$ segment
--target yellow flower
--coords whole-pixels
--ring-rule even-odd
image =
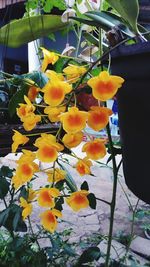
[[[37,157],[37,158],[43,162],[52,162],[56,160],[58,155],[58,152],[63,150],[65,148],[62,145],[56,142],[56,137],[50,134],[41,134],[41,137],[37,138],[34,145],[39,148],[36,153]]]
[[[51,52],[46,49],[42,47],[41,47],[43,54],[44,58],[42,63],[42,67],[41,68],[43,73],[45,71],[48,65],[49,64],[50,64],[54,65],[59,58],[58,55],[57,55],[53,52]]]
[[[21,122],[23,118],[32,113],[35,111],[35,108],[26,95],[25,97],[24,95],[24,99],[26,103],[27,104],[19,104],[20,107],[16,109],[18,117],[21,119]]]
[[[23,135],[17,131],[16,130],[12,130],[14,131],[14,134],[12,138],[13,142],[12,147],[12,151],[13,153],[16,152],[17,149],[19,145],[23,145],[27,143],[29,140],[29,138],[24,135]]]
[[[58,197],[60,194],[59,190],[55,188],[43,188],[39,190],[39,194],[37,200],[39,205],[43,207],[49,207],[53,208],[55,205],[54,198]]]
[[[41,121],[41,117],[40,115],[36,115],[33,113],[31,113],[28,115],[23,118],[22,117],[23,125],[23,126],[26,131],[30,131],[35,127],[37,123]]]
[[[16,189],[21,186],[25,183],[31,180],[31,179],[36,172],[40,170],[39,169],[38,165],[34,162],[33,161],[35,158],[35,153],[32,152],[27,150],[22,150],[23,153],[19,159],[19,160],[16,161],[18,165],[16,169],[16,171],[13,177],[12,178],[12,183]]]
[[[60,120],[59,116],[63,111],[64,113],[66,108],[67,107],[63,106],[54,107],[49,106],[45,108],[44,111],[45,114],[48,114],[48,117],[51,122],[58,122]]]
[[[85,190],[81,190],[76,192],[75,192],[70,195],[70,197],[66,198],[66,201],[69,206],[75,211],[79,211],[80,209],[87,208],[89,205],[89,201],[87,197],[89,193],[89,192]]]
[[[15,190],[22,186],[25,182],[23,178],[22,180],[22,177],[19,176],[14,174],[11,181],[15,189]]]
[[[63,72],[66,74],[68,82],[70,82],[75,83],[80,77],[81,76],[86,72],[86,68],[82,66],[72,65],[70,64],[68,67],[64,68]]]
[[[76,107],[71,107],[68,112],[66,112],[60,115],[60,121],[61,121],[63,125],[63,129],[68,133],[76,133],[80,131],[84,128],[85,128],[87,119],[88,119],[88,112],[81,111]]]
[[[28,203],[23,197],[20,197],[20,206],[23,208],[22,215],[24,221],[32,212],[32,204]]]
[[[19,175],[24,182],[30,181],[33,176],[34,173],[37,172],[37,168],[38,168],[37,164],[33,162],[21,162],[18,166],[16,170],[16,177],[17,175],[19,178]]]
[[[109,116],[112,115],[113,112],[108,108],[104,107],[92,106],[90,111],[89,112],[88,120],[87,123],[89,126],[90,127],[96,131],[99,131],[106,127],[107,123],[108,125],[109,120]]]
[[[22,150],[23,153],[17,161],[16,161],[18,164],[22,162],[30,162],[35,160],[36,158],[36,154],[33,152],[29,150],[23,149]]]
[[[65,179],[66,175],[66,172],[63,170],[56,168],[54,172],[54,170],[50,170],[45,173],[48,175],[48,179],[47,180],[52,183],[53,182],[58,182]]]
[[[31,188],[29,188],[28,191],[28,202],[30,202],[34,200],[37,196],[37,191],[36,191]]]
[[[42,90],[44,93],[44,99],[45,103],[53,107],[56,106],[60,105],[63,101],[65,97],[65,95],[71,92],[72,88],[72,87],[69,83],[62,81],[58,79],[51,79],[44,87]]]
[[[92,166],[92,162],[89,160],[88,159],[86,156],[84,159],[80,159],[77,163],[76,165],[76,169],[81,176],[88,174],[92,174],[91,173],[90,167]]]
[[[79,132],[75,133],[69,133],[65,134],[62,140],[65,146],[69,148],[72,148],[77,146],[82,142],[83,138],[83,134],[82,132]]]
[[[93,96],[97,99],[103,101],[107,101],[107,100],[112,98],[117,92],[120,87],[121,87],[123,82],[124,82],[124,79],[118,76],[110,75],[109,74],[107,71],[102,71],[99,75],[90,79],[87,83],[92,89]]]
[[[35,86],[31,86],[29,89],[28,93],[28,97],[30,101],[34,101],[38,94],[40,90],[41,89]]]
[[[41,220],[41,224],[43,225],[44,229],[45,229],[51,232],[52,233],[56,230],[57,226],[57,222],[56,217],[62,217],[62,213],[58,210],[54,209],[52,210],[47,210],[40,214]]]
[[[58,73],[52,70],[47,70],[45,73],[48,78],[51,79],[57,79],[63,81],[64,81],[64,77],[62,73]]]
[[[95,139],[94,141],[90,141],[83,145],[82,152],[86,152],[88,158],[95,160],[97,160],[103,158],[106,154],[106,148],[104,144],[106,142],[102,139]]]

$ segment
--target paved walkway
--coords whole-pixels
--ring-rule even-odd
[[[90,208],[86,209],[79,212],[73,212],[68,205],[64,204],[63,215],[63,222],[59,223],[58,230],[62,231],[61,230],[69,228],[73,228],[72,240],[78,240],[82,237],[90,234],[93,232],[99,232],[107,236],[109,227],[109,218],[110,212],[109,205],[97,200],[97,207],[95,211]],[[75,169],[66,164],[66,167],[79,187],[79,189],[83,181],[87,181],[89,185],[89,191],[94,193],[97,198],[103,199],[109,202],[111,201],[113,180],[113,175],[111,167],[106,167],[97,163],[93,162],[92,170],[93,176],[86,175],[81,177]],[[130,199],[132,205],[135,205],[138,199],[129,191],[124,183],[124,180],[122,174],[122,168],[119,174],[119,181],[117,191],[117,197],[115,215],[114,231],[114,235],[118,234],[121,230],[124,233],[130,233],[130,224],[131,226],[130,217],[131,213],[127,199],[123,192],[122,187]],[[42,164],[41,167],[41,171],[38,176],[34,183],[34,189],[39,188],[39,186],[43,186],[47,182],[46,175],[42,171],[48,164]],[[15,160],[18,156],[16,157],[12,154],[8,154],[5,158],[1,158],[1,164],[7,165],[11,167],[15,167]],[[39,224],[39,217],[36,215],[40,213],[41,208],[35,205],[32,217],[32,221],[36,224]],[[79,156],[83,157],[85,155],[81,151],[81,145],[73,151]],[[72,165],[75,165],[76,160],[72,157],[68,156],[67,157]],[[140,234],[143,232],[137,226],[136,233]],[[109,155],[105,155],[107,156],[100,162],[105,163],[107,160]],[[120,155],[117,158],[118,163],[120,160]],[[143,204],[143,202],[140,203]]]

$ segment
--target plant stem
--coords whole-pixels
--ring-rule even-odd
[[[77,57],[79,52],[80,45],[82,33],[82,29],[81,27],[78,33],[78,40],[75,54],[75,57]]]
[[[99,198],[96,197],[96,200],[103,202],[106,204],[111,205],[111,203],[103,199]]]
[[[133,210],[132,217],[131,229],[130,234],[130,238],[126,248],[126,251],[123,262],[125,262],[126,259],[129,251],[130,246],[134,236],[134,227],[135,217],[137,209],[139,203],[139,199],[138,199],[136,204],[134,208],[135,209],[131,209]]]
[[[35,236],[32,226],[31,221],[29,215],[28,217],[28,221],[31,232],[33,237]],[[39,243],[37,239],[37,237],[35,240],[37,245],[39,249],[40,251],[41,249]]]
[[[112,158],[113,168],[113,173],[114,177],[113,186],[112,200],[110,206],[110,223],[109,228],[108,243],[106,257],[105,263],[105,267],[109,267],[110,252],[111,248],[112,238],[113,230],[114,216],[116,201],[117,183],[117,177],[118,173],[117,168],[115,156],[113,145],[112,138],[111,136],[109,124],[108,123],[107,128],[106,126],[109,141]],[[106,104],[105,105],[106,107]]]

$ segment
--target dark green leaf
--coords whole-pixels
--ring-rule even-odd
[[[58,198],[60,199],[56,199],[55,208],[56,209],[60,211],[64,210],[63,209],[62,205],[64,202],[63,198]]]
[[[60,190],[62,189],[64,184],[65,180],[61,180],[63,181],[59,181],[55,184],[55,188],[56,188]]]
[[[21,77],[30,79],[35,82],[35,83],[38,87],[43,88],[48,81],[48,80],[47,76],[43,73],[42,73],[39,71],[33,71],[33,72],[25,74],[26,75],[21,75]]]
[[[81,18],[75,17],[69,17],[72,19],[81,23],[86,24],[91,26],[100,27],[100,24],[95,21]]]
[[[28,17],[24,17],[20,19],[12,21],[6,25],[1,28],[0,29],[0,44],[6,45],[10,47],[14,47],[15,48],[32,41],[47,35],[52,32],[54,32],[62,29],[66,27],[67,24],[62,22],[61,20],[61,16],[53,15],[36,15],[38,16]]]
[[[18,107],[18,103],[23,103],[24,101],[24,95],[27,95],[28,89],[29,86],[25,85],[23,85],[20,90],[19,90],[14,94],[9,103],[8,107],[9,113],[11,117],[16,113],[16,108]]]
[[[99,11],[90,11],[85,13],[86,16],[94,21],[94,22],[99,24],[99,27],[103,28],[105,31],[109,31],[110,30],[114,27],[115,27],[119,28],[122,32],[128,36],[129,36],[133,37],[134,35],[129,29],[121,20],[118,16],[109,12]]]
[[[29,192],[27,191],[25,186],[22,186],[20,189],[19,199],[21,197],[22,197],[27,200],[28,198]]]
[[[25,223],[22,219],[22,218],[21,214],[22,210],[20,207],[15,204],[12,204],[11,207],[8,208],[0,213],[0,226],[4,226],[6,228],[10,231],[14,231],[25,232],[27,231],[27,227]],[[18,214],[18,215],[15,214],[19,213]],[[19,216],[19,221],[18,219]]]
[[[0,199],[3,199],[7,194],[9,190],[9,187],[10,183],[5,179],[7,178],[1,177],[0,178]]]
[[[81,184],[81,190],[87,190],[88,192],[89,188],[88,183],[85,181]]]
[[[98,260],[99,259],[101,255],[100,250],[98,247],[91,247],[89,248],[83,252],[79,259],[78,266],[82,266],[83,263],[86,263],[91,262],[95,260]]]
[[[97,205],[96,200],[96,198],[94,194],[92,193],[90,193],[90,195],[89,193],[87,197],[89,201],[89,205],[92,209],[96,209],[96,203]]]
[[[64,252],[68,255],[71,256],[75,256],[76,254],[74,250],[72,249],[70,245],[66,244],[63,246],[63,248]]]
[[[130,26],[132,30],[136,33],[138,32],[137,25],[137,20],[139,12],[139,7],[138,0],[116,0],[106,0],[118,13]]]
[[[99,40],[91,34],[87,32],[83,32],[83,37],[92,44],[98,47],[99,47]]]
[[[2,166],[0,170],[0,176],[11,178],[13,175],[13,170],[6,166]]]
[[[4,226],[6,221],[7,221],[8,215],[9,217],[10,208],[8,208],[0,212],[0,226]]]

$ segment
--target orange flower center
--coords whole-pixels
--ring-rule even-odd
[[[110,81],[107,82],[99,81],[97,85],[97,89],[100,94],[107,94],[109,92],[110,93],[114,91],[114,86],[112,82]]]
[[[61,88],[52,88],[49,92],[50,97],[54,100],[60,99],[64,97],[64,90]]]
[[[85,166],[83,164],[80,164],[77,166],[77,170],[80,172],[78,173],[85,174]]]
[[[43,201],[47,202],[51,202],[52,200],[52,198],[50,194],[48,193],[50,192],[44,191],[44,193],[43,191],[41,195],[43,199]]]
[[[93,120],[95,124],[99,123],[105,120],[106,118],[106,114],[102,113],[98,113],[94,112],[91,114]]]
[[[43,150],[41,151],[44,157],[49,158],[53,158],[55,156],[56,152],[55,148],[49,146],[45,146],[41,149]]]
[[[88,149],[87,149],[89,153],[94,155],[95,154],[99,153],[102,148],[102,144],[98,143],[93,143],[89,145]]]
[[[74,197],[74,202],[79,205],[83,204],[86,200],[86,196],[82,195],[83,194],[79,194]]]
[[[80,115],[76,114],[77,115],[69,115],[68,119],[68,123],[72,126],[74,126],[81,125],[83,122],[82,117]]]
[[[22,173],[27,176],[28,176],[32,175],[32,170],[31,166],[27,165],[29,164],[24,163],[23,165],[22,163],[21,169]]]
[[[47,221],[50,223],[55,223],[55,217],[50,211],[47,215]]]
[[[21,107],[19,108],[19,112],[21,116],[25,116],[26,114],[26,109],[24,105],[23,107]]]

